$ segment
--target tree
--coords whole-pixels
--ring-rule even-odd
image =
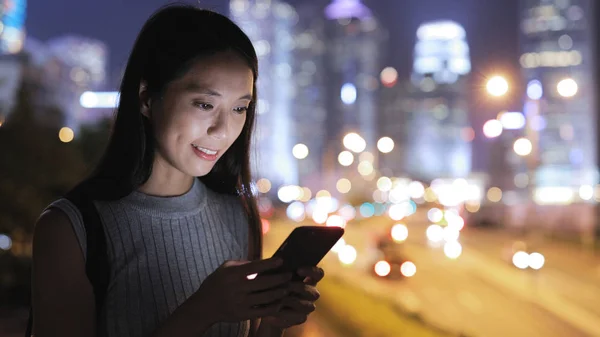
[[[18,227],[30,233],[36,220],[43,208],[70,188],[85,174],[86,166],[77,145],[73,143],[62,143],[57,136],[59,128],[55,125],[46,125],[40,121],[32,103],[32,98],[35,94],[35,90],[24,81],[18,91],[14,109],[0,129],[0,155],[4,158],[0,162],[0,232],[10,233]]]

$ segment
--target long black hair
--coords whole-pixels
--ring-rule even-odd
[[[249,223],[251,237],[249,259],[261,259],[262,237],[261,223],[255,198],[251,191],[250,148],[256,113],[256,81],[258,74],[258,60],[251,41],[243,31],[227,17],[211,11],[200,9],[190,5],[177,4],[165,6],[153,14],[144,25],[136,40],[129,58],[120,87],[120,98],[111,135],[105,153],[90,178],[83,182],[96,200],[115,200],[130,194],[148,180],[151,174],[155,151],[155,140],[150,120],[142,114],[139,93],[140,83],[145,82],[150,99],[161,97],[169,83],[185,74],[196,60],[204,56],[226,51],[234,51],[246,61],[254,76],[253,97],[247,112],[245,124],[240,135],[217,162],[209,174],[199,178],[207,187],[216,192],[238,196],[243,203]]]

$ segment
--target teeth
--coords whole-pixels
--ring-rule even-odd
[[[203,148],[198,146],[194,144],[191,145],[200,151],[201,151],[209,155],[214,155],[218,152],[216,151],[215,151]]]

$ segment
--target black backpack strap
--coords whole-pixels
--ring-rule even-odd
[[[95,300],[96,318],[98,323],[102,311],[108,286],[110,269],[109,268],[104,229],[102,224],[101,219],[93,200],[89,198],[83,186],[78,186],[70,192],[64,197],[75,205],[81,213],[86,233],[86,242],[87,246],[85,267],[87,276],[93,288]],[[26,337],[30,337],[32,332],[33,320],[33,312],[31,307],[26,330]]]

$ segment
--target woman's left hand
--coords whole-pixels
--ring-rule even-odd
[[[283,329],[304,323],[307,319],[308,315],[315,310],[315,302],[319,299],[320,295],[316,287],[317,283],[324,277],[324,270],[318,267],[306,267],[298,270],[298,275],[304,277],[303,281],[290,283],[289,287],[290,295],[283,299],[282,309],[278,314],[263,318],[261,322]]]

